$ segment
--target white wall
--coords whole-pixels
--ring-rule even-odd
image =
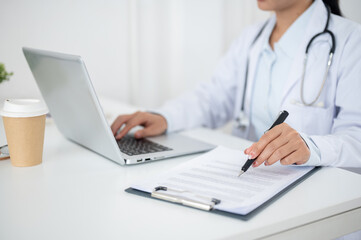
[[[5,62],[7,69],[16,73],[9,81],[0,85],[0,99],[11,97],[39,97],[39,92],[21,51],[21,47],[25,46],[81,55],[84,59],[96,90],[98,94],[146,107],[154,107],[194,86],[198,82],[208,80],[211,76],[215,66],[233,37],[237,35],[246,24],[255,20],[267,17],[269,13],[262,13],[257,9],[255,1],[246,1],[242,4],[234,0],[106,0],[64,0],[60,1],[50,0],[0,0],[0,62]],[[245,19],[229,18],[233,15],[247,16],[242,12],[247,12],[248,17],[253,10],[258,12]],[[232,24],[231,19],[241,20]],[[231,7],[237,5],[238,10]]]
[[[268,17],[269,13],[263,12],[257,9],[255,0],[87,0],[0,0],[0,62],[5,62],[7,69],[15,73],[9,82],[5,82],[0,85],[0,100],[11,97],[38,97],[40,94],[20,48],[25,46],[81,55],[85,61],[97,94],[145,107],[155,107],[166,100],[194,87],[199,81],[206,81],[210,78],[219,59],[231,42],[240,32],[247,25]],[[344,15],[361,23],[361,0],[342,0],[341,4]]]
[[[51,0],[1,0],[0,9],[0,62],[4,62],[9,70],[13,71],[14,75],[11,80],[0,85],[0,98],[11,97],[30,97],[39,96],[39,93],[21,50],[25,46],[81,55],[85,60],[97,91],[105,95],[114,96],[121,95],[123,100],[127,98],[127,83],[126,78],[128,74],[127,58],[128,52],[128,24],[126,20],[128,15],[127,7],[128,1],[108,1],[84,0],[80,1],[66,0],[59,1]]]

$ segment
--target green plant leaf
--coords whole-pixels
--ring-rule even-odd
[[[5,65],[2,63],[0,63],[0,83],[6,80],[9,80],[10,78],[13,74],[13,72],[7,72],[5,68]]]

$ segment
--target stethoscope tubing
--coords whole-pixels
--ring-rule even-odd
[[[333,32],[328,29],[328,27],[330,20],[331,11],[329,7],[325,4],[327,12],[327,20],[323,31],[313,36],[308,43],[305,52],[302,75],[300,91],[300,95],[301,101],[304,106],[311,106],[315,104],[321,95],[322,91],[324,88],[331,65],[336,47],[336,41]],[[332,44],[330,49],[329,56],[327,64],[326,69],[320,89],[317,94],[316,98],[310,102],[306,102],[304,98],[304,86],[306,70],[307,66],[308,54],[310,48],[312,44],[315,39],[324,34],[328,34],[331,38],[331,44]],[[249,53],[254,45],[257,41],[268,23],[268,20],[262,27],[250,45],[246,63],[245,78],[242,98],[241,107],[241,115],[244,115],[245,103],[246,95],[246,91],[248,83],[249,63]],[[237,116],[236,121],[240,124],[241,120]]]

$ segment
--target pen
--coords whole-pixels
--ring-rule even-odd
[[[284,110],[280,112],[276,120],[272,125],[266,132],[270,130],[274,127],[284,122],[287,117],[288,117],[289,113],[286,111]],[[240,176],[247,171],[249,167],[250,167],[257,158],[253,159],[248,159],[244,165],[243,166],[238,176],[238,177]]]

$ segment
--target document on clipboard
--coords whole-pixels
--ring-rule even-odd
[[[210,211],[220,211],[238,215],[247,215],[277,195],[289,188],[302,179],[312,171],[315,167],[289,166],[281,165],[279,162],[270,166],[262,166],[250,169],[240,177],[238,177],[239,171],[248,158],[239,150],[230,149],[220,146],[215,149],[207,153],[193,159],[165,173],[150,179],[134,184],[127,192],[139,191],[160,199]]]

